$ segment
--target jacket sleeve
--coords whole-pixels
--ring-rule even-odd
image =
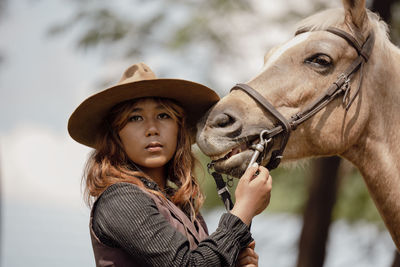
[[[124,249],[138,262],[146,266],[234,266],[238,254],[241,248],[246,247],[252,240],[249,228],[237,217],[229,213],[223,214],[220,220],[217,230],[199,244],[195,250],[190,250],[190,244],[186,237],[169,224],[161,213],[160,214],[154,201],[135,185],[126,183],[121,183],[110,186],[101,196],[95,205],[93,215],[93,230],[101,241],[107,245]]]

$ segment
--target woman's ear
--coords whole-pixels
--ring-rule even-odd
[[[365,4],[366,0],[342,0],[343,5],[345,12],[345,17],[346,23],[353,26],[361,32],[363,32],[363,29],[366,29],[367,21],[367,14]]]

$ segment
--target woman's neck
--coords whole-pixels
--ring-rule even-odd
[[[156,182],[159,187],[159,188],[163,190],[165,188],[166,182],[165,168],[163,167],[159,167],[161,168],[141,168],[143,172],[149,176],[154,182]]]

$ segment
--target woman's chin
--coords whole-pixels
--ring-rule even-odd
[[[145,169],[154,169],[163,168],[168,162],[171,158],[170,157],[160,156],[152,156],[154,157],[149,157],[142,159],[138,162],[136,162],[139,166]]]
[[[246,170],[251,158],[253,151],[249,150],[246,150],[227,159],[222,161],[218,161],[214,162],[214,168],[217,172],[222,173],[238,178],[240,178]]]

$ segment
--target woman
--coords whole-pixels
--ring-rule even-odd
[[[157,79],[153,72],[142,62],[128,68],[118,84],[86,99],[74,112],[69,119],[68,128],[70,135],[78,142],[95,149],[88,160],[84,177],[87,200],[95,200],[92,206],[90,229],[95,258],[97,266],[234,266],[258,266],[258,257],[254,250],[254,244],[248,227],[253,217],[265,209],[269,202],[272,178],[264,167],[252,166],[242,177],[235,192],[236,202],[231,212],[222,216],[217,230],[213,234],[208,235],[206,226],[199,212],[203,199],[198,182],[193,175],[195,159],[191,152],[191,146],[194,141],[195,123],[219,98],[212,90],[202,85],[187,81],[174,79]],[[257,170],[259,175],[252,179]]]

